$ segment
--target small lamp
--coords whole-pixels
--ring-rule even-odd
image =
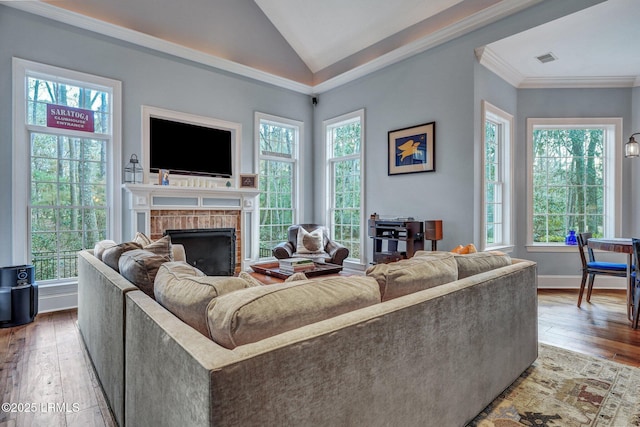
[[[640,131],[631,135],[628,142],[625,145],[625,157],[629,158],[630,157],[639,157],[640,155],[640,143],[637,142],[634,138],[635,135],[640,135]]]
[[[129,162],[124,169],[124,183],[142,183],[143,175],[142,168],[139,163],[139,161],[136,154],[132,154],[130,158]]]

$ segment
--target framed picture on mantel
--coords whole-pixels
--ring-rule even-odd
[[[431,172],[435,171],[435,122],[432,122],[401,129],[388,131],[388,175],[402,174],[424,172]]]
[[[257,189],[258,187],[258,182],[257,175],[255,174],[240,174],[240,188],[250,188]]]

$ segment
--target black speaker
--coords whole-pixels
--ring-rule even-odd
[[[38,310],[38,287],[35,281],[35,271],[33,265],[20,265],[0,268],[0,328],[6,328],[21,325],[32,322],[37,314]]]

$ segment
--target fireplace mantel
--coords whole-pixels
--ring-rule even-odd
[[[259,224],[258,201],[258,189],[194,186],[195,187],[174,185],[134,184],[127,183],[122,186],[127,196],[127,206],[130,212],[130,218],[133,229],[151,236],[151,226],[150,215],[152,210],[193,210],[197,211],[216,210],[239,211],[242,224],[239,231],[242,249],[241,259],[243,271],[248,269],[249,264],[258,259]]]

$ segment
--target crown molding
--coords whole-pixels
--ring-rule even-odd
[[[366,63],[325,81],[314,85],[315,93],[321,93],[357,79],[378,70],[408,58],[461,36],[522,10],[532,6],[543,0],[511,0],[501,2],[442,29],[376,58]]]
[[[294,91],[309,94],[313,93],[312,86],[304,84],[225,59],[158,38],[144,33],[122,27],[44,3],[39,1],[12,1],[3,3],[4,5],[30,13],[120,40],[202,64]]]
[[[312,86],[279,76],[193,49],[133,30],[125,28],[48,4],[39,1],[12,1],[2,3],[7,6],[120,40],[226,71],[304,94],[318,94],[350,82],[373,72],[422,52],[496,21],[538,3],[543,0],[516,0],[502,1],[443,29],[415,41],[332,78]]]
[[[627,88],[640,86],[640,76],[592,76],[586,77],[582,76],[556,77],[552,76],[548,77],[527,77],[523,75],[498,55],[488,46],[484,46],[476,49],[475,53],[479,63],[500,77],[508,83],[517,89],[544,88]]]

